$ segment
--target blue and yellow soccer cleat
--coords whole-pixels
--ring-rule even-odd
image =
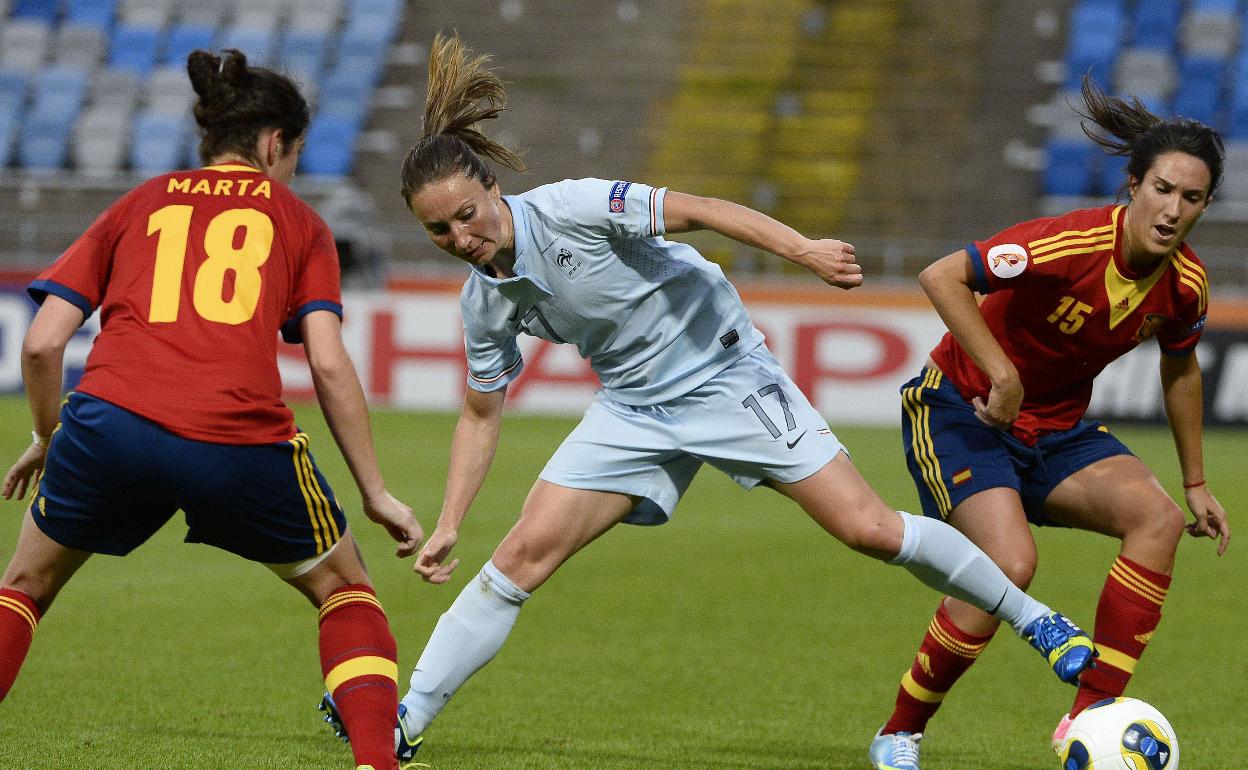
[[[412,759],[423,742],[423,736],[419,735],[412,737],[408,735],[404,720],[407,713],[407,707],[401,702],[398,707],[398,717],[395,729],[396,757],[402,762],[406,762]]]
[[[406,707],[400,703],[398,710],[398,717],[395,728],[395,756],[401,762],[410,762],[424,741],[422,736],[409,737],[402,718],[406,713]],[[336,736],[345,742],[350,742],[344,723],[330,694],[326,693],[323,697],[318,709],[326,714],[322,719],[331,726]],[[415,767],[422,766],[416,763]]]
[[[1089,636],[1069,619],[1057,612],[1050,613],[1034,621],[1024,629],[1023,638],[1027,641],[1047,659],[1055,674],[1064,682],[1076,684],[1079,675],[1083,670],[1092,666],[1097,653]]]
[[[886,735],[877,732],[869,748],[869,759],[873,770],[920,770],[919,759],[920,742],[923,737],[922,733],[899,732]]]

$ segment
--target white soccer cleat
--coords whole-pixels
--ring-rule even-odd
[[[919,759],[920,742],[923,737],[922,733],[899,732],[886,735],[877,732],[869,749],[869,760],[875,770],[920,770]]]

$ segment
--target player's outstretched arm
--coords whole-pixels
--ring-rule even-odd
[[[770,252],[809,270],[826,283],[844,289],[855,288],[863,283],[862,268],[857,264],[853,245],[834,239],[813,240],[802,236],[799,232],[767,215],[742,205],[720,199],[701,197],[668,190],[664,199],[664,228],[667,233],[679,233],[697,230],[711,230],[744,244]]]
[[[5,475],[1,491],[5,499],[24,496],[30,483],[42,469],[46,458],[47,442],[57,424],[62,390],[63,361],[65,348],[75,332],[84,321],[83,313],[78,307],[55,295],[47,295],[25,336],[21,353],[21,362],[24,384],[32,416],[32,442]]]
[[[973,292],[973,268],[967,250],[960,250],[933,263],[923,270],[919,277],[920,285],[953,336],[990,380],[991,386],[988,400],[977,397],[972,402],[979,420],[994,427],[1007,430],[1018,417],[1024,392],[1017,370],[989,329],[980,311]]]
[[[1160,369],[1164,403],[1184,481],[1186,502],[1195,519],[1185,529],[1191,536],[1206,536],[1220,541],[1217,553],[1221,557],[1230,543],[1230,528],[1226,512],[1210,491],[1204,476],[1202,436],[1203,401],[1203,382],[1197,356],[1194,352],[1186,356],[1161,356]]]
[[[398,557],[410,556],[418,550],[423,540],[423,533],[410,508],[396,499],[387,491],[377,462],[365,397],[355,369],[342,342],[340,320],[336,314],[324,310],[308,313],[301,322],[304,344],[316,394],[329,427],[361,494],[364,513],[373,521],[381,525],[399,545],[395,552]]]
[[[446,582],[458,564],[458,559],[447,560],[458,539],[458,531],[490,468],[498,445],[502,414],[507,388],[494,391],[483,392],[468,388],[453,436],[444,499],[436,528],[417,558],[414,569],[426,581],[438,584]]]

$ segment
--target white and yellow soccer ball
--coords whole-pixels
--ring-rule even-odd
[[[1120,697],[1101,701],[1088,707],[1075,718],[1059,751],[1062,770],[1177,770],[1179,766],[1179,743],[1173,727],[1157,709],[1141,700],[1127,697]]]

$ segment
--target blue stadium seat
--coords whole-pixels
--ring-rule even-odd
[[[324,79],[317,101],[316,108],[317,114],[346,119],[358,126],[362,126],[370,105],[373,83],[360,73],[350,70],[336,69]]]
[[[52,66],[45,69],[35,77],[33,103],[31,110],[32,116],[64,119],[72,123],[76,118],[86,96],[89,76],[87,70],[73,66]]]
[[[110,67],[132,71],[144,78],[156,62],[156,55],[160,40],[160,30],[152,27],[121,24],[114,30],[108,63]]]
[[[18,134],[20,123],[20,117],[17,112],[8,113],[0,111],[0,169],[8,166]]]
[[[66,17],[68,23],[87,25],[106,31],[112,27],[116,10],[116,0],[69,0]]]
[[[1114,155],[1106,155],[1102,153],[1099,169],[1097,173],[1097,192],[1107,196],[1115,196],[1127,181],[1126,168],[1129,160],[1126,156]]]
[[[388,39],[384,37],[384,33],[367,24],[361,24],[348,27],[343,33],[336,47],[336,57],[335,72],[351,72],[354,77],[362,78],[375,87],[380,82],[385,70],[385,65],[389,49]]]
[[[1136,47],[1173,52],[1176,45],[1182,9],[1182,0],[1138,0],[1132,20],[1134,32],[1133,43]]]
[[[32,111],[23,125],[18,152],[20,165],[30,170],[57,170],[63,168],[68,155],[69,141],[75,118],[53,113],[37,113]]]
[[[56,21],[58,10],[58,0],[18,0],[11,13],[13,18],[33,19],[43,21],[50,24]]]
[[[1092,193],[1093,179],[1100,153],[1095,144],[1088,140],[1070,139],[1050,139],[1046,146],[1047,161],[1043,176],[1043,193],[1050,195],[1073,196],[1083,196]]]
[[[1204,11],[1233,14],[1239,10],[1239,0],[1191,0],[1190,7],[1192,11]]]
[[[142,112],[136,116],[134,123],[133,140],[130,156],[131,166],[136,172],[150,176],[182,168],[185,158],[185,145],[188,137],[186,123],[181,117],[151,112]]]
[[[359,132],[359,124],[351,119],[330,115],[319,114],[313,118],[308,134],[306,145],[300,159],[300,171],[310,175],[320,175],[339,176],[348,174],[354,166],[355,158],[355,147]]]
[[[1226,68],[1225,63],[1218,59],[1199,57],[1187,57],[1179,61],[1180,82],[1175,94],[1173,108],[1177,114],[1200,121],[1217,128],[1222,110],[1222,94]]]
[[[1090,72],[1093,78],[1101,83],[1109,83],[1113,72],[1113,66],[1121,44],[1126,23],[1125,12],[1120,4],[1111,0],[1083,0],[1072,11],[1069,17],[1068,43],[1065,59],[1067,67],[1067,86],[1077,88],[1083,75]]]
[[[19,70],[6,69],[0,71],[0,117],[11,115],[19,116],[23,112],[29,87],[30,77],[26,72]]]
[[[1248,52],[1244,52],[1235,62],[1232,69],[1232,85],[1227,104],[1227,117],[1226,132],[1229,138],[1240,139],[1248,138]]]
[[[249,66],[268,66],[274,49],[273,36],[271,30],[265,30],[233,26],[224,30],[218,46],[222,49],[233,48],[241,51],[246,55]]]
[[[375,35],[378,42],[387,45],[395,38],[402,12],[394,0],[355,0],[348,5],[347,29],[356,28],[366,29]]]
[[[288,30],[282,41],[277,64],[301,80],[304,85],[317,84],[324,66],[329,44],[328,35],[322,30],[293,28]]]
[[[206,25],[196,24],[178,24],[169,29],[162,62],[174,66],[185,67],[189,54],[193,51],[198,49],[211,50],[216,30]]]
[[[72,128],[78,117],[87,89],[88,71],[77,67],[55,66],[47,68],[38,74],[34,82],[33,102],[23,126],[18,150],[20,165],[33,170],[55,170],[65,167]]]

